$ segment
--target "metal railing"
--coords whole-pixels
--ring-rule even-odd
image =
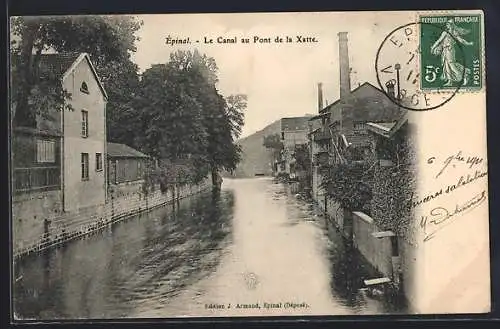
[[[61,168],[58,166],[51,166],[49,167],[38,167],[18,168],[14,168],[13,177],[14,183],[14,187],[16,192],[25,192],[34,190],[51,189],[60,189]]]

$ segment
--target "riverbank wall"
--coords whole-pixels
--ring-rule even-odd
[[[371,266],[383,277],[389,278],[393,287],[397,289],[400,295],[404,298],[407,305],[410,310],[416,305],[416,292],[414,288],[414,276],[416,272],[415,266],[416,260],[414,247],[402,237],[394,234],[393,232],[381,230],[370,216],[361,212],[353,212],[344,210],[338,203],[320,195],[312,200],[325,216],[327,230],[335,230],[335,234],[339,233],[345,238],[346,242],[350,243]],[[374,276],[366,279],[376,279]]]
[[[145,194],[142,181],[113,185],[109,186],[106,203],[85,208],[81,208],[71,212],[62,211],[61,191],[47,191],[13,196],[12,201],[12,252],[15,259],[34,252],[38,252],[96,232],[112,224],[139,213],[148,211],[153,209],[202,192],[209,191],[213,188],[211,179],[207,178],[199,184],[179,186],[162,192],[158,185]]]

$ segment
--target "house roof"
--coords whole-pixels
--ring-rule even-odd
[[[78,58],[80,54],[78,53],[63,53],[59,54],[42,54],[40,60],[40,74],[43,76],[48,74],[49,72],[56,75],[58,78],[62,78],[72,65]]]
[[[368,122],[367,125],[368,130],[388,138],[392,137],[408,120],[408,114],[406,111],[400,115],[400,116],[397,120],[390,122],[380,122],[376,123],[372,122]]]
[[[317,133],[319,130],[320,132],[321,127],[319,127],[315,129],[308,133],[308,135],[313,135]]]
[[[368,146],[370,145],[370,137],[367,135],[346,134],[341,136],[343,136],[344,143],[346,143],[348,147],[349,146],[357,147]]]
[[[317,120],[330,115],[332,113],[328,112],[325,112],[321,113],[315,116],[309,118],[309,121],[312,121]]]
[[[118,143],[114,143],[108,142],[107,145],[107,155],[110,157],[134,158],[150,158],[147,155],[127,145]]]
[[[55,75],[55,78],[60,79],[64,81],[75,68],[84,60],[86,60],[96,80],[98,85],[106,99],[108,98],[107,94],[101,82],[93,65],[89,55],[85,53],[65,52],[67,53],[40,54],[39,76],[43,78],[47,78],[51,75]],[[11,60],[13,64],[18,63],[20,56],[11,56]]]
[[[381,122],[377,123],[369,122],[366,124],[369,126],[385,132],[389,132],[396,124],[395,120],[394,122]]]
[[[312,116],[306,116],[302,117],[296,117],[282,118],[281,121],[281,131],[291,131],[304,130],[308,130],[309,128],[308,122],[311,117]]]
[[[403,110],[391,100],[389,98],[383,91],[369,83],[366,82],[353,90],[347,96],[329,105],[320,111],[322,113],[332,112],[348,107],[355,108],[356,110],[349,113],[353,120],[378,122],[385,121],[395,121]]]

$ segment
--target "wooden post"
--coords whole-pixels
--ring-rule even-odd
[[[395,288],[398,290],[400,289],[401,277],[401,268],[399,251],[398,236],[397,234],[391,237],[392,256],[391,254],[392,272],[393,280]]]
[[[353,237],[353,216],[352,212],[346,209],[343,209],[343,230],[345,235],[348,240],[348,241],[352,241]]]
[[[45,243],[49,241],[50,231],[50,220],[46,218],[44,220],[44,229]]]
[[[111,218],[112,216],[111,220],[112,219],[114,218],[114,190],[112,190],[111,193]]]

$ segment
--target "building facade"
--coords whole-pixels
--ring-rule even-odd
[[[124,144],[114,143],[107,143],[107,147],[108,185],[136,182],[144,179],[144,175],[149,162],[150,157]]]
[[[30,126],[15,125],[12,129],[12,178],[15,201],[19,201],[18,208],[31,208],[30,213],[46,214],[49,208],[56,212],[74,211],[83,207],[104,204],[106,191],[104,158],[106,145],[106,109],[107,95],[87,54],[42,54],[40,60],[39,75],[54,74],[61,82],[63,88],[72,96],[66,102],[72,109],[47,109],[45,115],[36,115],[35,124]],[[26,195],[32,195],[29,199],[34,200],[33,194],[39,194],[38,199],[48,198],[43,209],[25,200]],[[23,218],[25,212],[21,211]]]
[[[312,195],[319,207],[326,215],[329,223],[335,226],[372,265],[397,289],[403,288],[407,297],[413,295],[411,286],[413,262],[412,248],[408,242],[411,237],[413,219],[412,215],[405,206],[415,185],[415,176],[411,164],[414,160],[406,111],[399,106],[394,94],[394,84],[387,84],[385,92],[368,83],[362,84],[351,91],[349,77],[350,72],[346,33],[339,33],[340,99],[327,106],[323,107],[321,84],[318,85],[318,114],[310,120],[321,126],[310,130],[309,139],[312,165]],[[331,170],[337,168],[352,173],[352,179],[360,179],[355,170],[362,169],[363,192],[370,191],[362,196],[358,195],[363,203],[349,206],[349,202],[339,203],[339,198],[330,198],[322,186],[325,177],[331,180],[327,182],[332,186],[332,175],[325,175]],[[404,103],[405,99],[400,99],[399,104]]]
[[[106,93],[87,54],[41,54],[37,74],[40,81],[51,81],[62,84],[62,88],[72,96],[64,102],[64,107],[43,109],[29,120],[21,119],[15,116],[17,104],[11,104],[14,116],[11,132],[11,168],[12,198],[12,229],[15,253],[48,241],[48,237],[55,227],[65,227],[79,220],[78,214],[86,214],[89,209],[96,213],[104,208],[106,197],[105,167],[106,141]],[[11,61],[16,65],[17,59],[12,55]]]
[[[280,133],[281,141],[283,145],[283,149],[281,154],[281,158],[277,166],[279,172],[285,173],[293,179],[296,175],[296,170],[294,154],[297,145],[305,145],[308,143],[309,125],[309,119],[313,116],[304,116],[302,117],[296,117],[282,118],[280,124],[281,124]]]
[[[106,199],[106,170],[105,165],[106,143],[106,109],[107,95],[87,54],[81,54],[63,75],[62,80],[65,89],[71,92],[71,101],[72,111],[61,111],[63,126],[63,193],[65,210],[71,211],[90,206],[103,205]]]

